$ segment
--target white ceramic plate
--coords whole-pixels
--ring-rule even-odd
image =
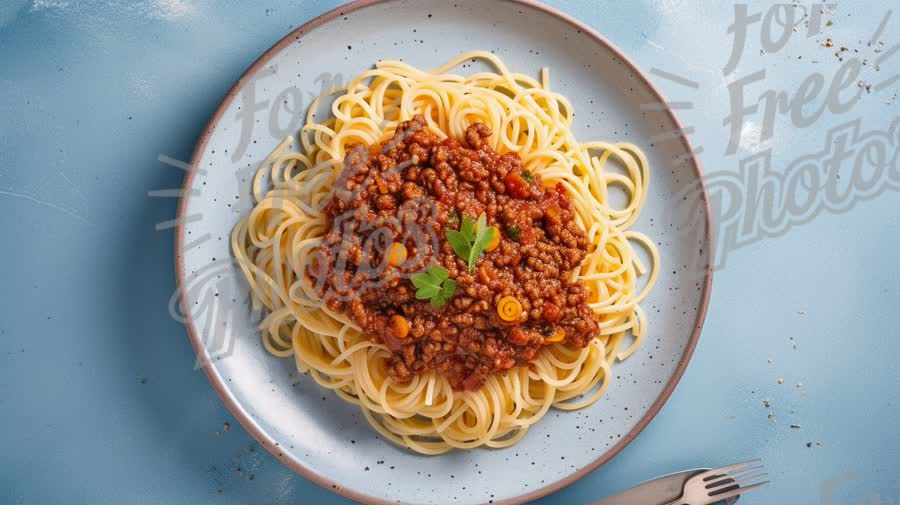
[[[375,503],[510,503],[531,500],[565,486],[610,459],[642,430],[669,396],[687,364],[699,334],[709,294],[711,245],[708,206],[698,167],[684,136],[663,134],[681,127],[670,111],[652,105],[664,102],[643,74],[612,44],[576,21],[540,5],[516,1],[483,2],[478,0],[365,1],[345,6],[316,19],[287,36],[253,64],[221,104],[195,150],[179,214],[176,253],[182,307],[188,332],[212,385],[245,428],[283,462],[315,482],[360,501]],[[274,358],[263,349],[247,304],[247,288],[231,260],[228,237],[234,223],[251,208],[250,180],[257,166],[282,139],[301,125],[299,112],[323,89],[351,78],[381,59],[400,59],[421,68],[435,68],[459,54],[471,50],[493,50],[513,71],[537,75],[541,66],[548,66],[553,87],[567,96],[575,108],[575,133],[578,138],[634,142],[647,153],[651,168],[650,195],[636,228],[658,241],[663,267],[657,285],[644,305],[649,317],[649,337],[634,357],[613,366],[613,383],[599,403],[579,412],[552,411],[511,449],[459,451],[436,457],[423,457],[378,438],[357,409],[295,372],[293,360]]]

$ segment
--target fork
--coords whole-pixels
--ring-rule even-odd
[[[732,497],[740,495],[754,489],[767,485],[769,481],[750,483],[767,476],[767,473],[755,474],[764,468],[761,464],[754,466],[762,460],[756,459],[716,469],[706,471],[695,476],[686,481],[680,498],[665,505],[708,505]],[[735,480],[741,477],[745,477],[740,480]]]

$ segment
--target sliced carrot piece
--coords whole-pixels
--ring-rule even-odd
[[[562,341],[565,337],[565,332],[564,330],[560,328],[555,331],[551,337],[545,338],[545,342],[557,342]]]
[[[485,248],[485,251],[491,251],[495,249],[499,246],[501,239],[501,234],[499,229],[495,227],[491,226],[492,227],[488,227],[493,230],[494,234],[492,239]]]
[[[514,297],[510,296],[506,296],[500,300],[497,306],[497,311],[500,318],[505,321],[515,321],[519,319],[523,311],[521,303]]]

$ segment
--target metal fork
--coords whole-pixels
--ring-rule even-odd
[[[763,469],[760,459],[745,462],[703,472],[689,479],[684,485],[682,497],[665,505],[708,505],[732,497],[740,495],[757,488],[767,485],[769,481],[750,483],[767,476],[767,473],[755,474]]]

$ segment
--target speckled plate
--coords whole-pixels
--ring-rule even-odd
[[[518,503],[533,500],[568,484],[605,463],[638,435],[665,402],[685,369],[698,338],[709,296],[711,244],[708,205],[699,167],[674,115],[644,74],[610,42],[577,21],[538,4],[522,1],[364,0],[330,12],[291,32],[251,66],[221,103],[195,149],[180,208],[176,245],[177,273],[186,328],[210,382],[242,425],[264,446],[295,471],[336,492],[367,503]],[[645,303],[651,332],[641,349],[630,359],[614,365],[613,381],[604,398],[581,412],[551,412],[510,449],[459,451],[436,457],[422,457],[378,438],[357,409],[295,372],[293,360],[274,358],[263,349],[247,304],[247,289],[230,258],[228,235],[236,220],[251,209],[250,179],[258,164],[285,137],[301,126],[299,114],[321,90],[346,81],[380,59],[398,59],[430,69],[468,50],[494,50],[513,71],[537,74],[541,66],[549,66],[552,85],[570,99],[575,109],[575,133],[579,138],[634,142],[647,152],[651,166],[650,195],[636,228],[658,240],[662,266],[657,286]]]

